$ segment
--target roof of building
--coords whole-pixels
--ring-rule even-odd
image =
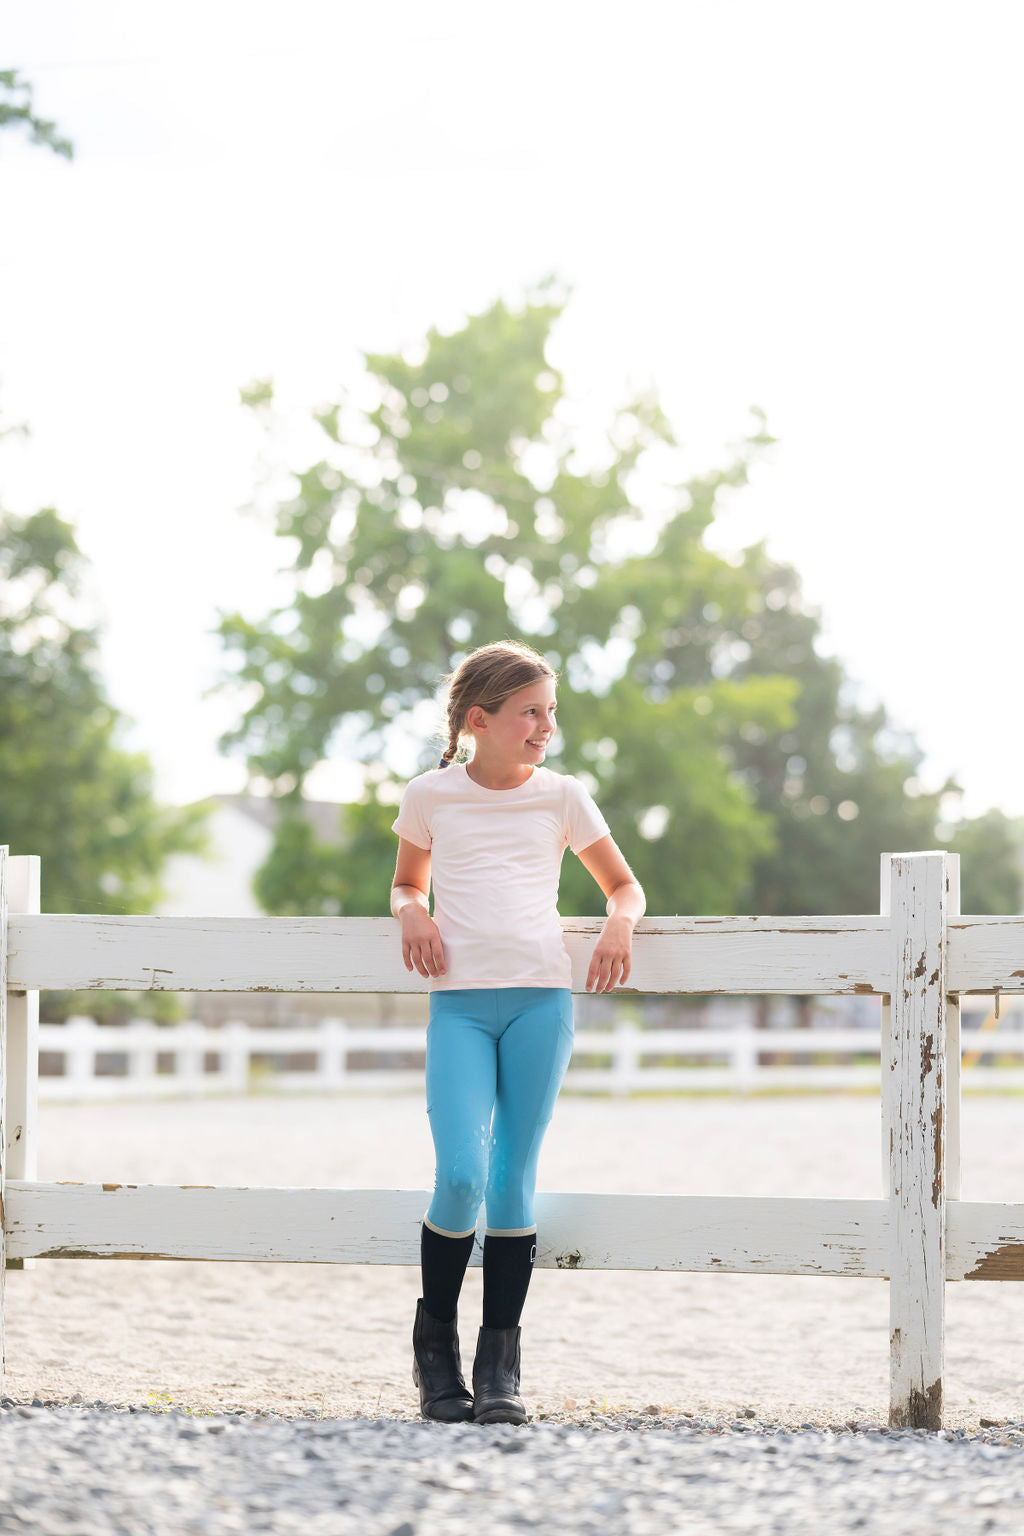
[[[278,819],[283,801],[276,797],[218,793],[205,797],[204,803],[212,802],[239,811],[269,830],[273,829]],[[341,842],[343,838],[343,819],[345,807],[340,802],[304,800],[300,802],[306,818],[315,831],[318,841],[328,844]]]

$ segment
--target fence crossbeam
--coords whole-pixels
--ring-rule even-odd
[[[12,916],[10,943],[11,986],[32,989],[360,993],[425,991],[423,977],[406,971],[396,950],[393,918],[196,918],[46,914]],[[883,992],[887,984],[888,924],[882,917],[836,917],[643,918],[636,929],[630,993],[823,995]],[[603,923],[595,919],[562,919],[575,991],[584,992],[590,955]]]

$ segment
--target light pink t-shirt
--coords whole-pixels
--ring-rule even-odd
[[[509,790],[491,790],[474,783],[461,762],[420,775],[408,783],[392,831],[430,853],[435,919],[445,949],[447,974],[430,980],[430,990],[523,986],[570,987],[571,965],[562,937],[557,905],[560,865],[566,846],[576,854],[610,832],[606,822],[586,789],[574,778],[537,766],[523,785]]]

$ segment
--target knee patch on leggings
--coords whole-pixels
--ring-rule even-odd
[[[491,1142],[489,1130],[482,1127],[437,1164],[434,1190],[427,1217],[428,1223],[434,1230],[449,1235],[462,1235],[474,1229],[484,1199]]]

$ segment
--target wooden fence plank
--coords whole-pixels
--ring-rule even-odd
[[[954,993],[1024,992],[1024,916],[951,916],[948,925],[948,989]]]
[[[947,1204],[947,1239],[946,1280],[1024,1280],[1024,1205],[990,1202],[967,1202],[960,1200]]]
[[[418,1265],[420,1224],[430,1198],[428,1191],[301,1189],[241,1189],[162,1186],[55,1184],[9,1181],[9,1241],[12,1255],[48,1258],[155,1258]],[[536,1198],[540,1242],[536,1261],[541,1267],[826,1275],[850,1277],[885,1276],[888,1260],[888,1212],[884,1201],[542,1193]]]
[[[946,854],[892,855],[889,867],[893,952],[890,1051],[881,1068],[887,1085],[882,1097],[890,1149],[890,1191],[892,1252],[890,1284],[890,1424],[895,1427],[941,1428],[945,1267],[944,1124]]]
[[[430,1199],[427,1191],[225,1188],[59,1184],[7,1180],[7,1235],[12,1255],[131,1257],[413,1264],[418,1263],[419,1224]],[[539,1193],[537,1197],[540,1267],[627,1270],[663,1269],[732,1273],[775,1273],[888,1279],[890,1216],[888,1201]],[[1024,1204],[956,1201],[947,1204],[946,1280],[1024,1280]]]
[[[43,914],[11,917],[11,985],[24,989],[319,992],[323,993],[418,992],[427,990],[425,979],[402,966],[395,921],[389,918],[193,918]],[[636,927],[630,993],[845,994],[885,990],[889,952],[887,923],[882,917],[649,918]],[[561,922],[573,968],[573,990],[583,991],[591,953],[603,920],[575,918]]]

